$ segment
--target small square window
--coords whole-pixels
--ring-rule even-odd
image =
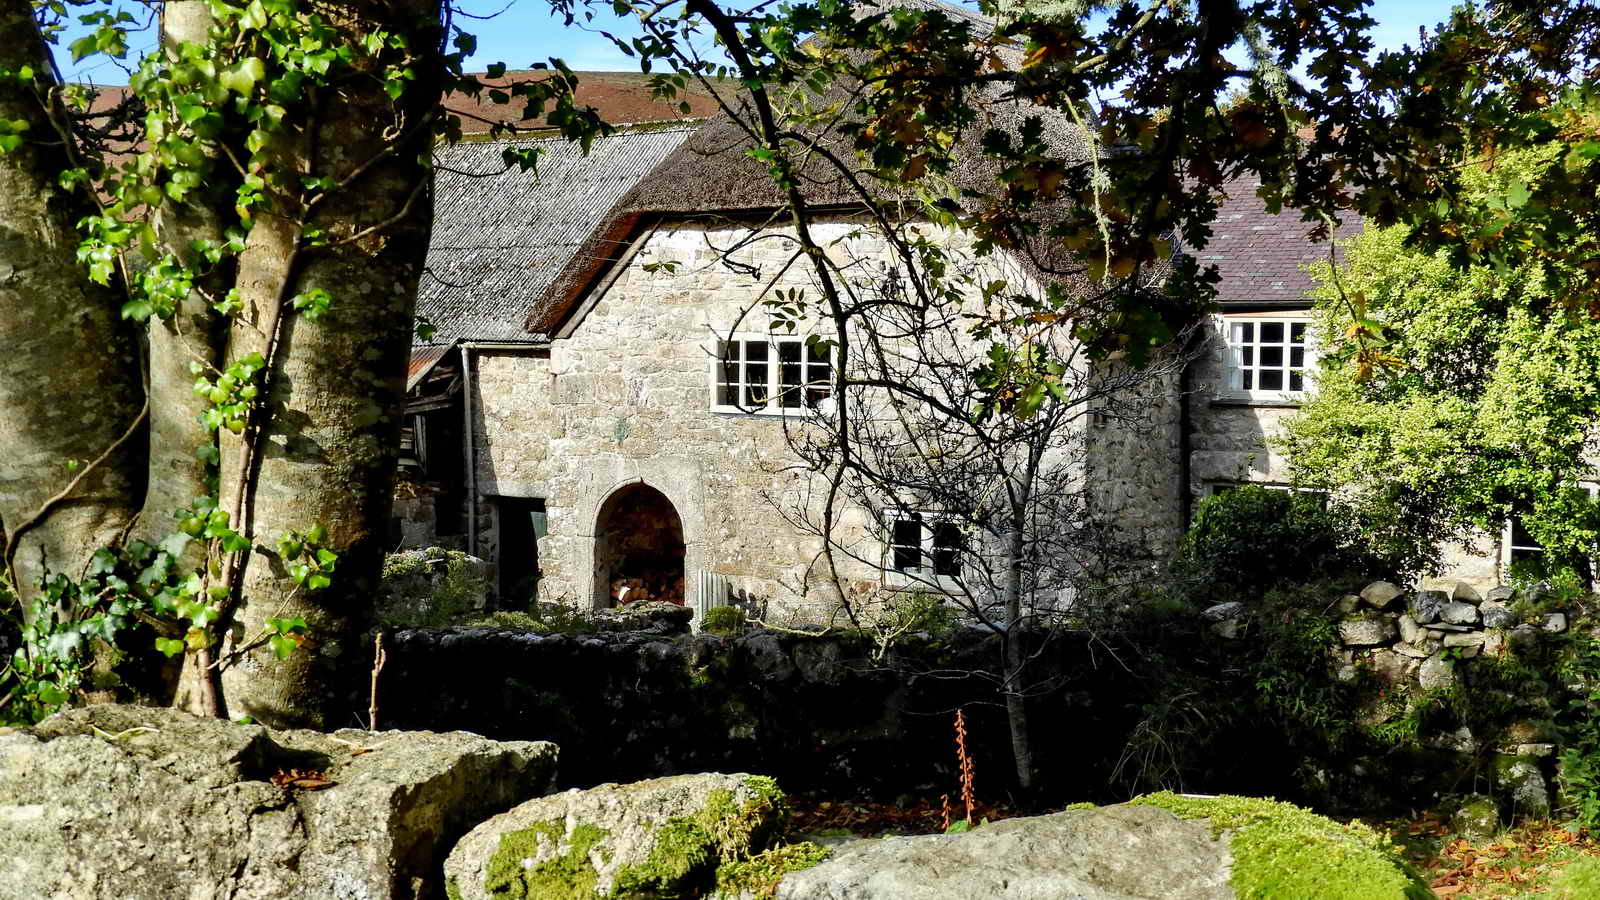
[[[1223,394],[1250,399],[1294,399],[1313,385],[1317,356],[1307,321],[1293,318],[1240,317],[1224,319],[1226,343],[1226,373]]]
[[[967,545],[966,537],[957,521],[946,517],[918,512],[900,512],[889,515],[886,522],[887,552],[885,562],[889,584],[900,587],[950,588],[961,582]]]
[[[1546,551],[1542,544],[1534,538],[1527,529],[1522,516],[1514,514],[1507,519],[1502,537],[1502,565],[1509,571],[1510,567],[1519,563],[1540,559]],[[1600,483],[1590,482],[1580,482],[1576,487],[1587,494],[1591,502],[1600,502]]]

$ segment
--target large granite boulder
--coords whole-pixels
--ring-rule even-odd
[[[1232,900],[1236,898],[1318,898],[1324,900],[1418,900],[1435,895],[1401,863],[1382,836],[1361,825],[1344,825],[1287,804],[1242,797],[1194,797],[1163,793],[1140,798],[1129,804],[992,823],[962,834],[897,838],[844,845],[822,864],[783,876],[775,896],[781,900],[1048,900],[1067,897],[1076,900]]]
[[[289,898],[357,900],[428,897],[438,893],[442,858],[456,839],[478,822],[551,788],[557,749],[549,743],[497,742],[466,733],[270,731],[260,726],[201,719],[176,710],[120,706],[96,706],[62,713],[31,729],[0,729],[0,897],[131,900]]]
[[[784,796],[771,779],[739,774],[701,774],[666,777],[628,784],[607,784],[586,790],[573,790],[527,802],[476,827],[452,849],[444,866],[450,900],[539,900],[586,897],[664,898],[698,896],[715,881],[718,866],[747,860],[765,848],[780,827],[785,808]]]

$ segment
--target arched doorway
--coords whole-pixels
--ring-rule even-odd
[[[653,600],[683,604],[685,600],[684,575],[685,543],[681,519],[670,500],[659,491],[640,481],[620,488],[603,503],[598,514],[595,531],[595,600],[597,608]]]

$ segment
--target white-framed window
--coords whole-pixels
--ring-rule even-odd
[[[1317,361],[1317,354],[1310,320],[1304,316],[1286,315],[1233,314],[1221,317],[1221,326],[1226,344],[1226,369],[1222,392],[1227,397],[1264,400],[1299,400],[1313,387]]]
[[[1520,515],[1511,515],[1507,520],[1504,526],[1501,544],[1501,563],[1507,574],[1513,564],[1535,559],[1545,554],[1545,548],[1527,530]],[[1576,486],[1588,495],[1591,502],[1600,502],[1600,482],[1581,482]]]
[[[887,584],[892,587],[951,588],[960,585],[967,543],[959,523],[953,518],[935,513],[902,510],[885,513],[885,576]]]
[[[831,403],[834,391],[832,347],[827,343],[809,342],[802,336],[762,336],[718,340],[712,368],[712,411],[777,415],[824,409]]]

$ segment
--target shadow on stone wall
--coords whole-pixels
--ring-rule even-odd
[[[914,638],[897,645],[885,661],[874,661],[868,642],[846,636],[817,637],[758,631],[734,638],[709,635],[667,637],[635,634],[538,634],[486,628],[410,629],[392,635],[380,694],[385,728],[466,730],[503,740],[552,740],[562,747],[560,782],[569,788],[699,771],[745,771],[773,776],[789,790],[892,799],[900,795],[953,793],[958,783],[951,721],[956,707],[966,707],[980,794],[1027,803],[1122,800],[1136,791],[1111,787],[1129,734],[1147,712],[1134,699],[1142,672],[1136,659],[1115,659],[1105,644],[1074,632],[1043,638],[1029,673],[1037,689],[1029,704],[1040,789],[1034,797],[1016,797],[1007,726],[991,674],[998,652],[994,638],[971,630],[942,641]],[[1234,735],[1224,759],[1205,772],[1206,790],[1236,790],[1292,796],[1292,766],[1264,728]]]

